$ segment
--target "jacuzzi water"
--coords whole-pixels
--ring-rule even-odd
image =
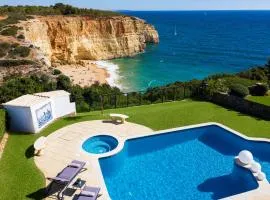
[[[258,142],[248,141],[216,125],[202,127],[166,133],[158,135],[127,140],[122,151],[115,155],[99,159],[99,161],[107,189],[112,200],[181,200],[192,199],[196,200],[219,199],[251,190],[256,189],[258,184],[253,175],[246,169],[239,167],[234,164],[234,158],[241,150],[246,149],[252,152],[255,158],[262,166],[262,170],[270,178],[270,144],[266,142]]]
[[[118,143],[117,139],[114,138],[114,137],[106,135],[100,135],[92,137],[89,138],[83,143],[82,148],[87,152],[95,154],[100,154],[108,152],[113,150],[117,147]]]

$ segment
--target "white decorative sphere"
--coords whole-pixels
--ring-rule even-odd
[[[246,150],[244,150],[240,152],[238,156],[239,160],[244,164],[251,164],[251,163],[253,160],[253,156],[251,152]]]
[[[261,171],[261,165],[257,162],[254,161],[251,165],[251,170],[253,173],[257,173],[257,172]]]
[[[265,173],[261,172],[259,172],[257,176],[257,178],[259,181],[263,181],[266,177]]]

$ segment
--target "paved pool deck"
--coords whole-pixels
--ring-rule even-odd
[[[90,121],[82,122],[70,125],[56,131],[47,137],[47,145],[43,155],[34,157],[35,162],[39,169],[43,172],[45,177],[53,177],[58,173],[73,160],[75,159],[86,162],[86,166],[87,170],[79,174],[74,180],[75,181],[78,177],[86,181],[86,185],[96,187],[101,187],[101,192],[102,196],[97,199],[99,200],[110,200],[98,161],[98,158],[112,155],[117,153],[122,150],[125,141],[128,139],[151,135],[162,134],[165,132],[187,129],[201,126],[212,125],[214,124],[226,129],[248,140],[253,139],[254,138],[249,138],[229,128],[217,123],[208,123],[189,126],[162,131],[155,132],[149,128],[141,125],[128,122],[121,124],[113,123],[110,121],[94,120],[96,121]],[[111,152],[100,155],[89,154],[82,150],[82,144],[88,137],[103,134],[111,135],[118,139],[118,147]],[[225,198],[227,200],[270,200],[270,186],[267,180],[259,181],[259,188],[248,192]],[[73,199],[74,195],[72,196],[65,196],[65,199]],[[55,199],[55,196],[46,198],[49,199]],[[80,190],[76,190],[74,194],[78,194]],[[265,139],[254,139],[255,140],[260,140],[269,141]],[[49,181],[46,181],[46,185],[48,185]]]
[[[92,136],[103,134],[109,134],[117,138],[119,142],[118,148],[111,152],[113,154],[122,149],[123,143],[128,137],[148,134],[153,132],[153,130],[144,126],[127,122],[123,124],[113,123],[110,121],[94,120],[96,121],[90,121],[82,122],[67,126],[54,132],[47,137],[47,143],[46,148],[41,156],[36,156],[34,160],[39,169],[43,172],[45,177],[55,177],[57,173],[58,173],[73,160],[75,159],[86,162],[86,166],[87,170],[79,174],[75,179],[80,178],[86,181],[86,185],[96,187],[101,187],[101,192],[102,196],[97,199],[102,200],[106,200],[110,199],[107,191],[99,165],[98,160],[99,155],[95,156],[84,152],[81,147],[83,141]],[[73,197],[65,196],[65,199],[73,199]],[[49,199],[55,199],[55,196],[46,198]],[[46,180],[46,186],[50,182]],[[78,189],[75,194],[79,193]]]

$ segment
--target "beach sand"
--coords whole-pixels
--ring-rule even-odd
[[[88,86],[90,86],[96,82],[99,82],[100,84],[107,83],[107,80],[109,76],[109,73],[104,69],[93,63],[89,62],[85,62],[81,64],[65,65],[60,65],[56,67],[58,69],[65,75],[69,77],[75,85],[79,85],[83,87]]]

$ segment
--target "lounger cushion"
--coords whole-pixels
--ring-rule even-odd
[[[96,193],[91,191],[83,191],[82,190],[81,195],[86,196],[92,197],[95,196]]]
[[[70,164],[76,164],[81,166],[79,167],[72,167],[68,166],[61,171],[63,172],[61,172],[56,176],[59,178],[65,179],[70,181],[79,173],[86,163],[84,162],[79,161],[75,160]]]
[[[96,200],[98,196],[100,189],[101,188],[94,187],[90,187],[86,186],[82,189],[84,190],[79,194],[79,196],[77,200]],[[85,191],[94,193],[96,195],[92,196],[88,196],[82,195],[83,191],[84,193]]]

